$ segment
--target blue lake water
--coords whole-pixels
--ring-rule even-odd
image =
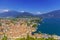
[[[60,18],[47,18],[43,19],[43,20],[41,24],[41,25],[38,26],[37,32],[41,31],[43,33],[51,34],[55,34],[60,36]]]

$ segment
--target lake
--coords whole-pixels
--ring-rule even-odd
[[[41,31],[43,33],[51,34],[55,34],[60,36],[60,18],[44,18],[40,26],[39,24],[38,27],[37,32]]]

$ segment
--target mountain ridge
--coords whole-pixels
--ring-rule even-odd
[[[0,17],[24,17],[22,16],[26,17],[25,16],[29,17],[29,16],[33,17],[37,17],[50,18],[60,18],[60,10],[54,10],[56,11],[52,11],[47,13],[35,15],[35,14],[28,12],[24,12],[12,11],[4,12],[0,13]]]
[[[38,16],[42,16],[44,18],[60,18],[60,10],[56,10],[46,13],[43,14]]]

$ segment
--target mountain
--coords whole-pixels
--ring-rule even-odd
[[[23,12],[21,13],[19,13],[21,14],[17,16],[21,17],[33,17],[35,16],[31,13],[27,12]]]
[[[60,18],[60,10],[57,10],[53,11],[46,13],[45,13],[37,16],[41,17],[40,16],[44,18]]]
[[[21,12],[9,10],[10,11],[6,10],[4,12],[0,12],[0,17],[37,17],[50,18],[60,18],[60,10],[57,10],[46,13],[42,14],[35,15],[35,14],[28,12]]]
[[[35,16],[33,14],[28,12],[24,12],[12,11],[7,11],[9,12],[4,12],[0,13],[0,17],[18,17],[29,16]]]

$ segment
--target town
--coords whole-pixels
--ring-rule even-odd
[[[52,38],[51,35],[43,34],[42,33],[39,34],[39,33],[34,33],[33,35],[32,32],[35,32],[37,28],[38,25],[40,25],[40,23],[42,20],[41,18],[0,18],[0,40],[20,40],[19,38],[27,38],[29,36],[33,38],[42,38],[43,40],[45,38],[48,39],[48,38]],[[8,37],[4,39],[4,37]],[[34,40],[34,39],[31,39],[31,40]],[[28,38],[27,40],[29,40]],[[26,39],[23,39],[26,40]],[[22,39],[21,39],[22,40]],[[40,39],[39,39],[40,40]],[[55,40],[55,39],[54,40]]]

